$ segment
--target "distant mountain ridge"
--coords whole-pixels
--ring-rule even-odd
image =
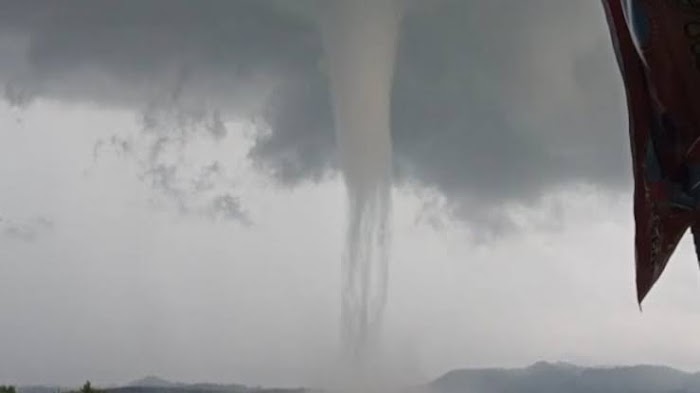
[[[173,382],[154,376],[150,376],[134,381],[123,387],[116,387],[103,389],[103,393],[302,393],[307,390],[300,388],[292,388],[286,389],[272,388],[250,387],[239,384],[190,383],[181,383]]]
[[[430,389],[436,393],[700,393],[700,373],[688,373],[662,366],[638,366],[599,368],[582,367],[564,363],[556,363],[538,362],[529,367],[517,369],[464,369],[451,371],[429,384]]]
[[[126,386],[131,387],[168,387],[177,386],[177,383],[171,382],[156,376],[146,376],[146,377],[133,381]]]
[[[584,367],[562,362],[555,363],[539,362],[528,367],[512,369],[499,368],[461,369],[451,371],[421,387],[414,387],[404,393],[412,392],[417,393],[700,393],[700,373],[689,373],[662,366],[652,366]],[[101,388],[103,393],[321,393],[316,389],[275,389],[252,387],[236,384],[216,384],[202,383],[190,384],[173,382],[154,376],[149,376],[120,387]],[[66,392],[73,389],[46,386],[18,387],[18,393],[49,393]]]

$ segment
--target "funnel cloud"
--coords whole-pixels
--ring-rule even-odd
[[[322,29],[327,57],[341,170],[346,184],[349,210],[345,249],[342,259],[341,319],[343,342],[348,355],[355,360],[364,358],[378,336],[387,294],[390,231],[389,227],[392,153],[391,142],[390,103],[399,18],[398,3],[392,0],[339,1],[329,4]]]

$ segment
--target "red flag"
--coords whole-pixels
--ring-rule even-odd
[[[629,131],[633,164],[636,267],[637,296],[640,303],[658,279],[687,228],[692,227],[698,251],[700,236],[700,100],[700,0],[603,0],[616,54],[626,89],[629,114]]]

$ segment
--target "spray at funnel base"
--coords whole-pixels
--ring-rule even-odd
[[[342,259],[341,319],[343,346],[346,354],[357,367],[366,363],[372,349],[377,347],[387,295],[390,232],[389,223],[391,204],[391,154],[390,100],[400,14],[397,0],[330,0],[324,20],[323,32],[331,85],[340,162],[347,190],[348,204],[348,221],[345,250]]]

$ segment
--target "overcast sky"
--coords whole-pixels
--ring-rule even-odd
[[[193,1],[167,0],[80,1],[0,0],[0,81],[4,90],[0,115],[0,383],[35,384],[119,383],[150,374],[181,381],[239,382],[264,385],[323,385],[336,358],[338,341],[340,255],[345,214],[343,185],[337,174],[329,91],[313,3],[249,0]],[[630,168],[623,89],[598,1],[437,0],[411,3],[403,21],[393,95],[392,134],[395,152],[394,227],[388,308],[382,352],[389,371],[423,381],[460,366],[521,366],[541,359],[570,361],[586,365],[659,363],[700,371],[700,291],[691,240],[686,239],[640,313],[635,301]]]

